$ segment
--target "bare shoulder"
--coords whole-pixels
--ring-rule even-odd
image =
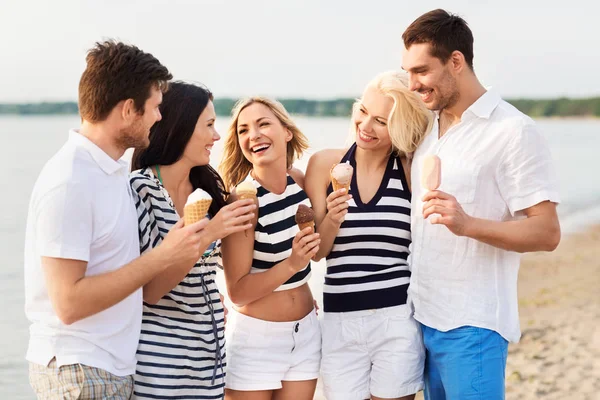
[[[303,188],[305,180],[305,176],[304,172],[297,168],[292,166],[292,168],[288,170],[288,173],[292,178],[299,186]]]
[[[347,149],[325,149],[319,151],[312,155],[309,161],[309,168],[314,169],[316,173],[328,172],[334,164],[339,163],[347,151]]]

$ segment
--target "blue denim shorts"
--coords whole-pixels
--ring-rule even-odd
[[[426,352],[425,371],[425,400],[503,400],[505,396],[505,372],[508,346],[508,342],[495,331],[471,326],[465,326],[445,332],[421,325]]]

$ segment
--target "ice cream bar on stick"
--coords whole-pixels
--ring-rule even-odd
[[[424,159],[421,178],[421,182],[423,187],[429,190],[434,190],[438,189],[441,184],[441,161],[439,157],[435,155],[429,155]]]
[[[353,167],[348,163],[340,163],[333,166],[330,172],[331,179],[332,185],[334,191],[345,188],[348,194],[349,190],[353,173]]]
[[[301,203],[298,207],[295,217],[295,221],[298,225],[300,230],[310,227],[314,230],[315,225],[314,220],[314,211],[309,207]]]
[[[199,188],[193,192],[189,195],[186,203],[184,207],[184,224],[187,225],[194,223],[204,218],[208,212],[210,206],[212,201],[212,197],[205,191]]]

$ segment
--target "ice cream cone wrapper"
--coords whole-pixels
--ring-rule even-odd
[[[314,228],[315,226],[314,221],[311,221],[307,222],[298,224],[299,229],[302,230],[308,227],[311,227],[313,229],[313,233],[315,229]]]
[[[185,226],[196,222],[204,218],[208,212],[209,208],[211,204],[212,200],[201,200],[194,203],[184,206],[184,220]]]
[[[336,191],[340,189],[345,188],[347,193],[349,192],[350,184],[350,182],[348,182],[344,184],[339,183],[336,179],[332,177],[331,179],[333,190]]]

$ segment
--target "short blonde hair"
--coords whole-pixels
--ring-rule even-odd
[[[403,155],[410,158],[416,149],[433,126],[433,113],[427,108],[418,95],[409,89],[408,76],[405,72],[397,71],[387,71],[376,76],[367,86],[374,88],[384,95],[390,97],[394,103],[387,122],[388,130],[393,149],[399,156]],[[351,133],[354,139],[356,133],[356,127],[354,122],[351,126]],[[360,99],[354,105],[354,109],[361,103]]]
[[[219,168],[227,190],[230,191],[247,177],[253,167],[251,163],[245,158],[239,145],[237,126],[240,113],[249,106],[256,103],[262,104],[270,109],[284,127],[292,133],[292,138],[287,144],[287,168],[290,169],[295,161],[301,157],[306,149],[309,147],[307,138],[300,130],[292,120],[282,104],[275,100],[259,96],[243,99],[237,102],[232,111],[232,120],[229,126],[226,139],[225,139],[222,159]]]

